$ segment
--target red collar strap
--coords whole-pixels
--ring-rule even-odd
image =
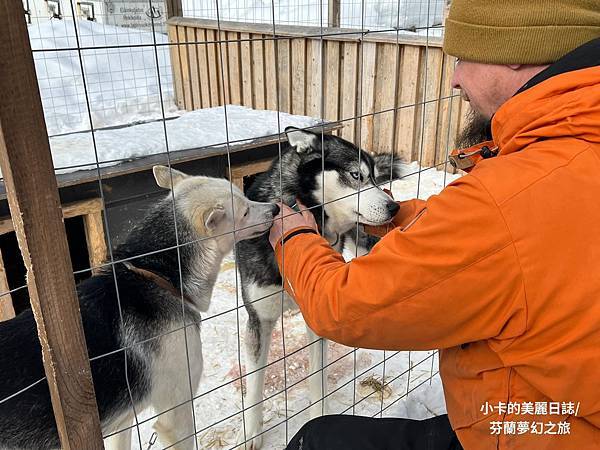
[[[152,271],[136,267],[128,261],[124,261],[123,263],[127,269],[136,274],[144,278],[153,283],[157,286],[168,292],[173,296],[177,298],[183,298],[184,301],[192,305],[195,305],[194,301],[188,296],[175,287],[172,283],[162,276]]]

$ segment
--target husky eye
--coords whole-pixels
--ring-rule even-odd
[[[350,174],[355,180],[359,180],[363,181],[363,178],[362,173],[358,172],[350,172]]]
[[[245,212],[244,217],[246,217],[248,215],[249,211],[249,210],[248,208]]]

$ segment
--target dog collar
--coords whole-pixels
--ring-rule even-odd
[[[340,237],[339,231],[338,233],[336,230],[335,235],[335,241],[333,243],[329,243],[330,246],[332,247],[336,246],[339,243]]]
[[[195,305],[192,299],[184,293],[175,287],[172,283],[162,276],[156,273],[146,269],[142,269],[135,266],[128,261],[124,261],[123,263],[126,268],[132,272],[152,282],[159,287],[167,291],[175,297],[182,298],[186,302],[192,305]]]

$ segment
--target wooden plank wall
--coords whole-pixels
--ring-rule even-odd
[[[175,18],[168,21],[174,77],[178,107],[189,110],[231,104],[242,105],[257,109],[268,109],[344,122],[338,134],[372,152],[387,153],[392,151],[404,161],[421,161],[424,166],[442,165],[452,147],[468,107],[451,87],[454,58],[443,55],[440,40],[410,37],[399,39],[395,35],[365,36],[346,32],[316,37],[314,29],[290,26],[273,34],[264,25],[220,22],[218,32],[216,21]]]

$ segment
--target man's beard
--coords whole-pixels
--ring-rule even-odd
[[[482,142],[492,139],[491,132],[491,121],[480,113],[471,108],[467,116],[467,120],[465,125],[458,135],[455,146],[458,148],[467,148]]]

